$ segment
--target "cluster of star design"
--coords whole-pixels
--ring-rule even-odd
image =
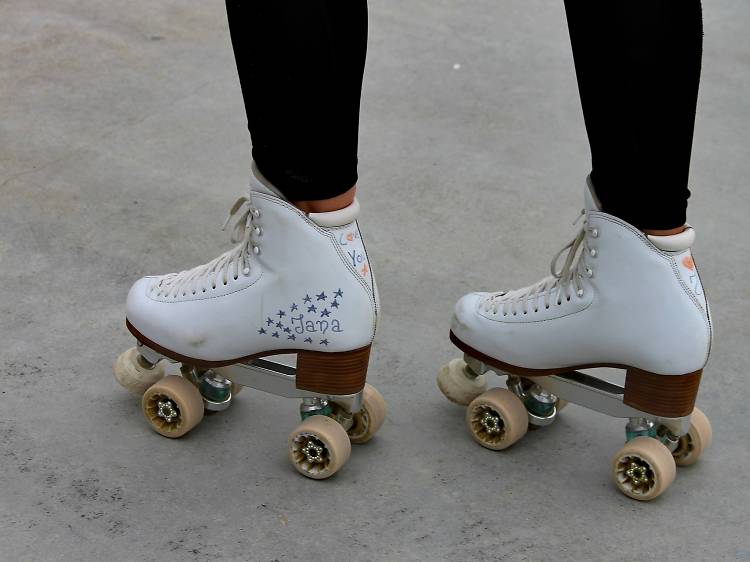
[[[293,301],[288,308],[288,312],[284,309],[280,309],[273,316],[268,316],[265,322],[266,325],[258,329],[258,334],[280,339],[286,336],[286,340],[297,341],[297,334],[293,333],[292,328],[284,323],[284,319],[295,312],[302,313],[306,310],[307,313],[317,314],[321,318],[331,318],[331,314],[335,313],[340,306],[343,292],[340,287],[329,296],[323,290],[319,293],[307,294],[300,300],[300,305]],[[320,345],[328,346],[330,341],[326,338],[319,340]],[[303,341],[310,344],[314,343],[312,337],[308,336]]]

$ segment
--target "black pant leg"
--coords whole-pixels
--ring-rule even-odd
[[[260,171],[290,200],[313,200],[333,197],[350,189],[357,182],[357,157],[360,99],[367,43],[367,0],[282,0],[266,2],[226,0],[229,25],[253,147],[253,157]]]
[[[642,229],[671,229],[685,224],[688,195],[688,178],[702,55],[703,26],[700,0],[565,0],[565,4],[582,106],[592,154],[592,179],[604,210]]]

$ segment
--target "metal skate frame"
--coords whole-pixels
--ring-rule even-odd
[[[624,403],[624,387],[579,371],[570,371],[562,374],[534,377],[524,376],[520,378],[529,380],[561,399],[613,417],[629,419],[629,427],[648,426],[649,422],[667,429],[668,433],[664,440],[666,445],[673,449],[677,444],[676,439],[688,433],[690,426],[690,416],[675,418],[664,418],[641,411]],[[523,400],[523,393],[518,376],[501,371],[466,354],[465,361],[470,371],[477,376],[491,371],[501,376],[506,375],[508,379],[508,387]],[[547,418],[540,418],[529,411],[529,422],[535,425],[547,425],[553,421],[557,411]]]
[[[363,399],[363,391],[348,395],[329,395],[296,388],[296,371],[294,367],[264,359],[256,359],[246,363],[238,363],[222,367],[210,369],[215,373],[237,384],[279,396],[290,398],[299,398],[308,404],[315,404],[330,401],[336,403],[348,412],[353,413],[359,412],[362,407]],[[165,356],[138,341],[138,351],[145,360],[152,364],[164,360],[175,365],[180,362]]]

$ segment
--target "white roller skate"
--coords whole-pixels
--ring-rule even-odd
[[[711,441],[711,427],[705,415],[694,406],[701,374],[710,352],[712,329],[708,306],[690,249],[695,236],[692,227],[674,236],[648,236],[622,220],[599,210],[590,180],[585,194],[584,225],[578,235],[552,260],[552,275],[529,287],[507,292],[467,294],[457,302],[450,332],[451,341],[465,353],[465,360],[452,360],[438,374],[438,386],[450,400],[467,406],[467,424],[475,440],[489,449],[504,449],[520,439],[531,426],[545,426],[553,421],[564,400],[616,417],[628,418],[627,443],[615,456],[612,470],[617,488],[632,498],[649,501],[665,490],[675,478],[675,464],[693,464]],[[575,370],[609,366],[626,371],[624,387]],[[507,389],[486,390],[486,371],[507,375]],[[567,249],[561,269],[556,268]]]
[[[305,214],[278,195],[254,167],[250,195],[236,201],[224,226],[231,225],[232,240],[237,246],[206,264],[178,273],[139,279],[130,290],[126,306],[127,326],[138,341],[138,346],[122,354],[115,363],[115,376],[123,386],[142,396],[143,411],[152,428],[166,437],[181,437],[200,422],[205,411],[225,410],[242,385],[282,396],[302,398],[302,423],[289,435],[289,459],[301,474],[318,480],[332,475],[348,460],[351,442],[365,442],[371,438],[384,422],[385,406],[381,395],[365,381],[371,344],[375,335],[379,304],[375,283],[357,221],[358,202],[336,212]],[[296,368],[260,358],[279,354],[296,354]],[[180,375],[165,376],[164,361],[181,363]]]

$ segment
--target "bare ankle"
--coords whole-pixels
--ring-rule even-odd
[[[655,236],[669,236],[679,234],[684,231],[687,227],[687,225],[683,225],[676,228],[663,230],[661,229],[644,229],[643,232],[648,235]]]

